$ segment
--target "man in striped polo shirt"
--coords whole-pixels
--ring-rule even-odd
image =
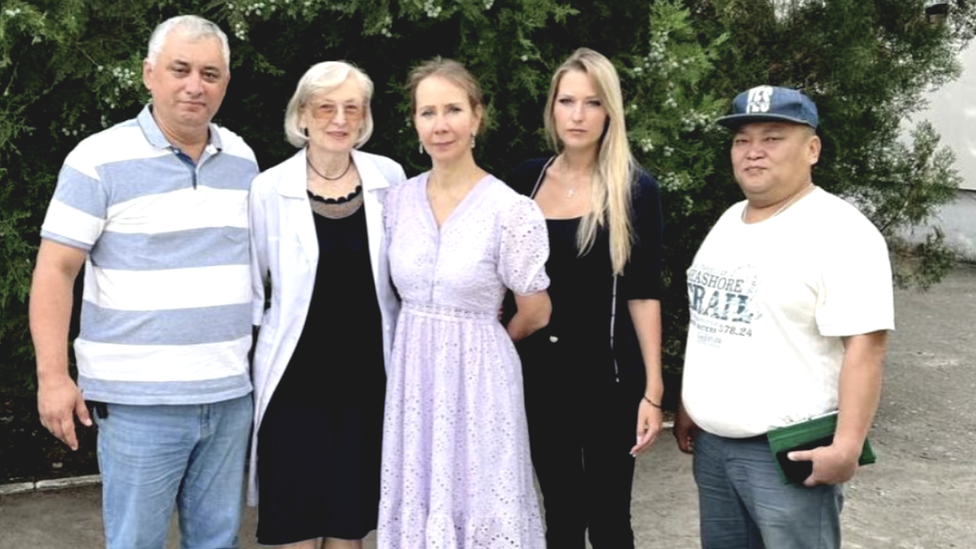
[[[251,181],[258,171],[254,154],[239,136],[210,122],[224,98],[229,80],[229,49],[226,36],[215,24],[195,16],[179,16],[161,23],[151,36],[142,76],[153,101],[136,117],[85,139],[66,157],[43,227],[30,298],[30,324],[37,357],[39,413],[45,428],[76,450],[75,415],[84,425],[99,424],[98,455],[103,484],[103,511],[107,548],[163,548],[174,506],[179,511],[182,548],[238,547],[245,456],[252,411],[247,354],[251,343],[249,253],[247,198]],[[69,377],[67,343],[73,283],[83,265],[85,270],[80,334],[75,341],[79,384]]]

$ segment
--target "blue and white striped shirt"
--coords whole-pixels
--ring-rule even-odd
[[[209,143],[197,164],[167,141],[147,107],[135,118],[84,139],[66,158],[40,236],[87,252],[80,335],[75,341],[80,386],[87,400],[139,405],[212,403],[239,397],[250,393],[247,356],[251,341],[248,215],[248,191],[258,169],[253,152],[238,135],[211,123]]]

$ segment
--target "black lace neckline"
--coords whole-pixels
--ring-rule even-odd
[[[307,189],[307,193],[310,199],[325,204],[341,204],[349,202],[359,196],[362,192],[362,185],[360,184],[351,192],[345,196],[335,198],[329,197],[323,197],[318,195]]]

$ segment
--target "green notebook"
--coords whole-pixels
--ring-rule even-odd
[[[837,423],[837,411],[831,413],[768,431],[767,436],[771,451],[778,465],[777,469],[780,477],[784,484],[794,483],[801,484],[812,473],[812,461],[792,461],[787,458],[787,454],[792,451],[806,450],[831,444]],[[877,459],[869,442],[866,438],[859,461],[859,465],[873,464]]]

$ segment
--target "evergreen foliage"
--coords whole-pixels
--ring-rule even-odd
[[[679,368],[686,322],[684,273],[704,235],[725,208],[742,197],[731,175],[727,133],[713,124],[737,92],[761,83],[803,87],[820,106],[824,149],[814,180],[825,189],[853,198],[908,260],[897,263],[897,283],[925,286],[938,280],[952,263],[937,229],[920,245],[911,246],[900,237],[914,227],[926,225],[935,207],[951,199],[959,181],[950,151],[939,146],[937,133],[922,122],[905,142],[900,126],[904,117],[923,108],[922,93],[958,76],[955,54],[974,34],[976,7],[972,2],[954,2],[944,24],[928,21],[920,0],[434,0],[0,0],[0,387],[33,388],[33,359],[27,330],[26,301],[39,230],[63,158],[84,137],[135,115],[148,98],[141,81],[141,63],[152,27],[178,13],[196,13],[221,24],[231,39],[233,80],[217,121],[245,137],[265,169],[294,153],[282,134],[283,111],[301,74],[315,61],[346,59],[362,67],[377,84],[372,106],[377,130],[365,148],[400,160],[410,175],[428,167],[410,123],[403,83],[411,67],[437,54],[458,59],[479,76],[486,92],[489,131],[476,150],[481,165],[502,176],[522,160],[547,153],[542,135],[542,110],[552,71],[574,49],[585,44],[615,61],[623,80],[631,142],[636,156],[662,183],[666,223],[666,364],[673,371]]]

